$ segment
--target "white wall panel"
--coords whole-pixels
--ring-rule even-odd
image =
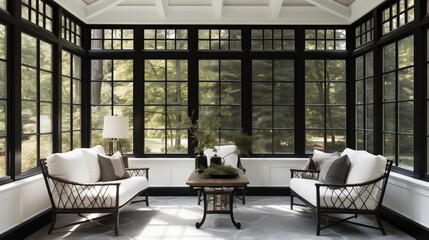
[[[42,175],[40,174],[35,176],[0,186],[0,210],[1,214],[0,221],[0,234],[3,233],[41,213],[50,208],[50,202],[44,181]]]
[[[383,200],[383,205],[395,212],[412,220],[428,228],[429,228],[429,183],[412,178],[396,173],[391,173],[387,187],[384,202]]]

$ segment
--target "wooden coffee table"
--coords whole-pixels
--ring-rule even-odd
[[[233,200],[234,194],[237,188],[241,188],[246,187],[249,183],[243,172],[239,169],[239,176],[235,178],[204,178],[201,174],[194,171],[187,180],[186,184],[190,186],[190,188],[202,192],[203,196],[204,206],[204,210],[203,217],[201,221],[196,223],[196,228],[199,229],[203,224],[205,220],[207,214],[230,214],[231,219],[234,225],[237,229],[241,229],[241,224],[235,221],[233,213]],[[208,207],[208,201],[213,200],[213,208],[209,210]],[[213,197],[209,200],[209,196]]]

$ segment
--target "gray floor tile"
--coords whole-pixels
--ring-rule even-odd
[[[389,224],[384,223],[388,236],[383,236],[380,231],[347,224],[341,224],[322,230],[321,236],[315,236],[316,221],[306,208],[297,207],[290,211],[289,197],[247,196],[246,205],[242,205],[240,201],[236,201],[234,208],[234,214],[236,221],[241,222],[242,226],[240,230],[236,229],[231,222],[229,215],[208,214],[204,225],[199,229],[195,229],[195,223],[201,219],[203,208],[196,204],[196,197],[150,197],[150,207],[146,207],[144,202],[132,204],[121,211],[119,236],[115,238],[113,230],[106,228],[105,226],[113,227],[113,220],[111,215],[96,221],[73,226],[55,231],[51,234],[47,234],[49,225],[41,229],[27,238],[28,240],[75,239],[103,239],[128,240],[133,239],[156,240],[241,240],[250,240],[317,239],[343,239],[347,240],[362,239],[376,239],[385,240],[414,239]],[[81,219],[75,215],[58,215],[57,226]],[[358,217],[357,221],[372,224],[376,223],[371,217]]]

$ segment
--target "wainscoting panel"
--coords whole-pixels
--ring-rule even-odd
[[[246,170],[246,176],[250,182],[249,186],[264,187],[285,187],[289,186],[290,178],[290,168],[296,168],[301,169],[305,164],[307,160],[306,158],[283,159],[279,158],[242,158],[242,163]],[[149,186],[154,187],[181,187],[186,186],[186,181],[191,173],[194,169],[194,159],[192,158],[169,159],[153,158],[129,158],[129,167],[149,167]]]
[[[387,186],[386,193],[383,203],[384,206],[401,215],[429,229],[429,190],[429,183],[405,176],[397,173],[392,172]]]
[[[51,205],[43,178],[41,174],[38,175],[0,186],[0,210],[1,214],[0,221],[0,234],[5,232],[49,209]]]

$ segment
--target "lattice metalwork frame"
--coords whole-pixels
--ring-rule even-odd
[[[81,214],[84,213],[106,213],[113,214],[115,225],[113,229],[116,236],[118,236],[119,224],[119,211],[136,197],[145,192],[146,199],[145,200],[148,207],[148,200],[147,189],[140,192],[129,201],[120,206],[119,203],[119,191],[120,183],[94,183],[88,184],[69,181],[50,175],[48,169],[46,159],[40,159],[40,164],[52,207],[52,222],[48,232],[49,234],[54,230],[81,223],[91,221]],[[55,228],[56,215],[61,213],[70,214],[75,213],[87,220],[81,221]],[[128,170],[131,176],[145,176],[148,180],[149,172],[149,168],[133,168]]]
[[[315,184],[316,190],[317,204],[315,206],[292,190],[290,190],[291,205],[291,209],[293,209],[293,198],[297,197],[309,207],[316,216],[317,224],[316,234],[319,235],[321,230],[342,222],[346,222],[361,226],[367,227],[380,230],[384,236],[386,234],[381,222],[380,213],[387,183],[393,161],[389,160],[388,159],[383,176],[370,181],[358,184],[327,184],[319,183]],[[375,215],[379,227],[377,227],[350,221],[351,218],[357,218],[357,214],[371,214]],[[353,216],[342,219],[334,218],[336,221],[321,227],[321,216],[328,216],[325,214],[351,214]],[[309,174],[314,174],[312,179],[317,179],[314,171],[291,169],[291,178],[308,178]],[[326,201],[330,198],[330,202]]]

